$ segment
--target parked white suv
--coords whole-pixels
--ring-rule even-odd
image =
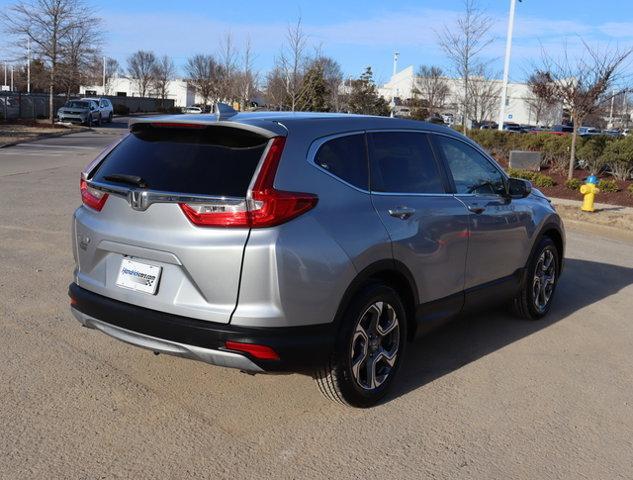
[[[106,98],[102,98],[94,97],[96,98],[89,97],[91,98],[84,98],[84,100],[91,100],[97,103],[99,108],[100,116],[102,122],[105,121],[111,124],[113,117],[113,106],[110,100]]]

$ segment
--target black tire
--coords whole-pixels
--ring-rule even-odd
[[[406,311],[400,298],[395,290],[385,285],[371,284],[364,288],[353,298],[343,318],[333,354],[327,364],[315,372],[314,377],[322,393],[326,398],[345,405],[363,408],[371,407],[381,400],[388,392],[397,374],[404,355],[407,338],[407,324]],[[358,360],[354,365],[362,365],[356,369],[356,376],[352,368],[353,358],[356,352]],[[372,328],[374,316],[376,320],[377,330]],[[391,327],[390,333],[381,334],[380,330],[388,331]],[[360,335],[359,329],[366,333]],[[397,327],[391,326],[397,321]],[[370,335],[371,329],[376,334]],[[371,389],[368,385],[376,385]]]
[[[112,123],[113,119],[113,115],[111,111],[108,116],[108,123]]]
[[[550,310],[554,297],[560,273],[560,258],[558,250],[553,240],[548,237],[543,237],[539,242],[532,255],[528,263],[521,289],[518,295],[514,298],[513,307],[516,315],[522,318],[530,320],[537,320],[543,318]],[[554,275],[552,283],[548,280],[546,284],[544,278],[549,278],[549,274],[545,276],[542,268],[543,262],[543,258],[551,258],[553,273]],[[546,301],[542,301],[546,298],[541,290],[541,285],[551,285],[551,290]],[[537,287],[540,291],[535,294]]]

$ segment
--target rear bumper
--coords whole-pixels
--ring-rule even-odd
[[[93,328],[125,342],[154,351],[193,359],[216,365],[238,369],[252,373],[273,372],[310,372],[326,362],[333,348],[336,330],[333,324],[296,327],[272,328],[249,328],[215,323],[156,311],[118,301],[89,291],[73,283],[69,288],[69,295],[72,299],[71,312],[86,327]],[[279,355],[279,360],[265,360],[256,358],[246,353],[229,350],[225,346],[225,341],[230,341],[269,346]]]

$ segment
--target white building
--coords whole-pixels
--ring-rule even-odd
[[[508,87],[504,121],[522,124],[537,124],[537,117],[528,85],[523,83],[509,83]],[[410,66],[392,76],[390,80],[378,89],[380,95],[390,103],[394,97],[404,101],[415,98],[415,90],[417,81],[413,66]],[[502,80],[489,80],[473,77],[470,82],[479,82],[480,89],[493,93],[479,103],[486,104],[476,112],[470,115],[471,119],[493,121],[498,122],[500,95],[502,84]],[[450,90],[445,107],[439,114],[450,113],[461,117],[459,96],[463,85],[461,79],[445,78]],[[562,107],[557,107],[546,115],[542,114],[538,121],[539,124],[550,124],[560,123],[562,114]],[[471,99],[471,106],[476,103],[476,99]]]
[[[139,97],[140,94],[138,86],[138,82],[132,79],[121,77],[114,77],[106,84],[105,93],[103,85],[81,86],[79,94],[102,95],[108,95],[134,97]],[[198,103],[203,103],[201,98],[196,94],[194,87],[190,85],[184,80],[174,80],[169,82],[167,92],[167,99],[173,99],[176,107],[180,107],[191,106]],[[146,94],[146,96],[154,97],[157,95],[151,94]]]

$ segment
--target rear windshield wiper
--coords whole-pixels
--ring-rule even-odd
[[[104,176],[105,180],[114,182],[125,183],[137,186],[141,188],[147,188],[148,186],[142,177],[135,175],[115,173],[113,174]]]

